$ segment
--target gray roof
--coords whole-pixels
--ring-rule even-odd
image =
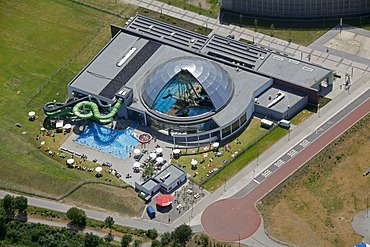
[[[120,71],[121,71],[122,67],[115,66],[120,60],[131,48],[133,43],[137,43],[137,37],[121,35],[117,35],[117,36],[113,38],[79,74],[71,81],[70,85],[76,88],[90,93],[91,94],[98,95],[112,80]],[[147,40],[142,40],[138,42],[142,42],[144,44],[148,42]]]
[[[288,88],[279,87],[277,86],[273,86],[267,90],[257,97],[257,101],[260,106],[271,109],[277,112],[284,113],[290,107],[291,107],[298,102],[308,95]],[[285,97],[271,107],[267,107],[272,101],[279,91],[285,94]],[[271,96],[271,99],[269,99],[269,96]]]
[[[157,180],[163,182],[161,183],[167,187],[177,180],[186,173],[181,169],[171,164],[154,177]],[[165,176],[170,173],[170,175],[163,181],[161,181],[161,178]]]
[[[256,71],[263,73],[272,77],[293,83],[307,88],[311,88],[315,86],[317,82],[321,82],[331,71],[327,69],[308,63],[288,57],[275,54],[270,54],[265,60],[265,61]]]
[[[165,62],[158,66],[156,70],[152,74],[148,76],[147,80],[143,86],[143,92],[142,97],[148,106],[152,107],[157,97],[168,82],[176,75],[183,70],[186,70],[191,73],[194,77],[202,86],[210,98],[216,111],[224,106],[229,100],[232,95],[233,89],[233,85],[226,71],[217,64],[205,59],[197,57],[181,57]]]
[[[148,179],[148,180],[144,182],[141,186],[149,191],[150,191],[159,184],[158,183],[158,182],[152,179]]]

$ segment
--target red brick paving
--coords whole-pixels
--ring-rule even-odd
[[[218,240],[228,242],[247,238],[253,235],[257,230],[261,223],[261,216],[254,206],[257,202],[314,156],[322,149],[369,112],[370,112],[370,99],[369,99],[353,111],[305,148],[257,186],[244,197],[235,199],[235,198],[224,199],[211,204],[204,212],[201,218],[202,226],[209,236]]]

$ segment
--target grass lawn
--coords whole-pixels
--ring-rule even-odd
[[[89,184],[83,186],[79,189],[63,200],[67,203],[72,203],[79,206],[84,207],[88,207],[93,209],[107,212],[107,211],[119,213],[119,214],[134,217],[140,217],[142,213],[145,206],[142,199],[138,197],[136,192],[131,187],[125,188],[120,188],[98,184]]]
[[[59,0],[55,1],[42,0],[18,1],[1,1],[0,6],[3,13],[0,18],[0,27],[2,31],[0,38],[0,84],[2,88],[0,95],[2,100],[0,122],[1,126],[0,133],[0,161],[1,171],[0,184],[25,191],[47,193],[51,195],[58,195],[70,188],[82,179],[91,179],[93,175],[88,173],[66,168],[63,160],[47,155],[36,147],[40,144],[35,139],[43,122],[43,115],[42,108],[43,104],[54,99],[58,101],[64,101],[67,94],[66,86],[69,81],[101,48],[109,39],[109,23],[115,22],[121,25],[123,21],[111,15],[104,15],[100,12],[68,1]],[[36,121],[29,122],[27,113],[32,110],[41,117]],[[54,78],[50,76],[65,64],[66,64]],[[54,145],[51,138],[46,139],[46,145]],[[60,142],[65,137],[56,135],[56,142]],[[15,123],[21,123],[23,127],[19,128],[15,127]],[[48,78],[52,78],[47,84]]]
[[[179,164],[188,174],[193,174],[196,170],[198,173],[199,174],[191,179],[199,184],[202,177],[205,181],[207,178],[206,174],[210,171],[221,166],[225,165],[225,162],[222,162],[222,160],[229,161],[233,159],[235,152],[240,152],[245,148],[250,145],[263,135],[269,131],[261,127],[260,126],[260,120],[256,118],[253,118],[248,126],[241,135],[236,138],[242,143],[240,144],[236,144],[236,139],[230,141],[230,153],[222,147],[218,151],[223,152],[223,156],[216,157],[212,146],[203,147],[199,149],[187,149],[182,151],[183,155],[177,160],[175,160],[175,164]],[[192,171],[191,160],[195,158],[198,162],[197,169]],[[200,164],[199,162],[204,158],[204,163]],[[209,166],[210,163],[213,166]],[[223,169],[221,173],[224,173]]]
[[[258,207],[263,215],[265,226],[269,234],[282,241],[301,246],[348,246],[361,242],[362,238],[353,231],[351,221],[353,216],[366,208],[366,200],[369,196],[370,181],[367,177],[363,177],[363,172],[369,167],[370,155],[368,151],[370,144],[370,114],[362,120],[326,148],[304,167],[270,193],[258,203]]]
[[[204,151],[204,148],[196,149],[188,149],[182,151],[183,155],[177,160],[174,163],[180,166],[190,174],[194,174],[196,170],[199,174],[191,179],[200,185],[202,176],[205,182],[201,186],[211,192],[215,190],[225,182],[235,175],[257,157],[282,137],[287,134],[287,130],[279,127],[274,129],[266,136],[259,140],[256,144],[252,145],[255,141],[267,133],[266,129],[260,127],[260,120],[255,118],[254,118],[244,132],[234,140],[229,142],[231,148],[229,153],[223,147],[219,150],[224,152],[222,156],[218,157],[214,156],[213,148],[209,145]],[[214,173],[207,179],[206,173],[225,164],[222,160],[228,161],[233,159],[233,161],[223,167],[221,171],[217,173]],[[191,159],[196,159],[198,162],[197,169],[193,171],[191,164]],[[231,155],[237,152],[239,153],[251,144],[247,151],[238,155],[234,159]],[[237,138],[242,143],[237,145]],[[198,163],[203,159],[205,160],[203,164]],[[208,157],[203,156],[208,153]]]

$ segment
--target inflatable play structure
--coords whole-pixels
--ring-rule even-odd
[[[102,105],[99,100],[92,101],[92,97],[87,96],[82,98],[74,100],[70,100],[65,103],[57,102],[49,102],[44,105],[44,112],[47,116],[52,117],[56,117],[65,115],[69,115],[70,118],[79,119],[91,119],[97,122],[102,124],[106,124],[111,123],[115,115],[116,115],[122,104],[122,99],[119,98],[113,107],[109,105]],[[101,113],[101,110],[107,112],[106,114]]]

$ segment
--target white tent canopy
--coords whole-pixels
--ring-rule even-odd
[[[67,164],[72,165],[74,163],[74,159],[70,158],[72,159],[68,159],[67,162]]]
[[[135,162],[134,164],[133,162],[133,168],[139,168],[140,167],[140,163],[139,162]]]
[[[156,157],[156,162],[160,164],[161,162],[162,164],[164,160],[163,157],[158,157],[157,159]]]
[[[160,148],[156,148],[156,153],[159,154],[163,152],[163,149],[159,147]]]
[[[156,153],[150,153],[149,157],[152,159],[155,159],[157,157]]]
[[[219,143],[217,142],[216,142],[211,145],[215,148],[218,148],[219,147]]]
[[[30,111],[28,114],[28,116],[32,117],[35,116],[36,113],[34,111]]]
[[[71,124],[67,124],[62,128],[66,129],[70,129],[72,127]]]
[[[178,154],[182,151],[179,149],[174,149],[173,152],[174,154]]]
[[[100,172],[104,169],[101,167],[96,167],[95,170],[96,172]]]
[[[133,153],[136,155],[140,155],[141,151],[140,149],[134,149]]]

